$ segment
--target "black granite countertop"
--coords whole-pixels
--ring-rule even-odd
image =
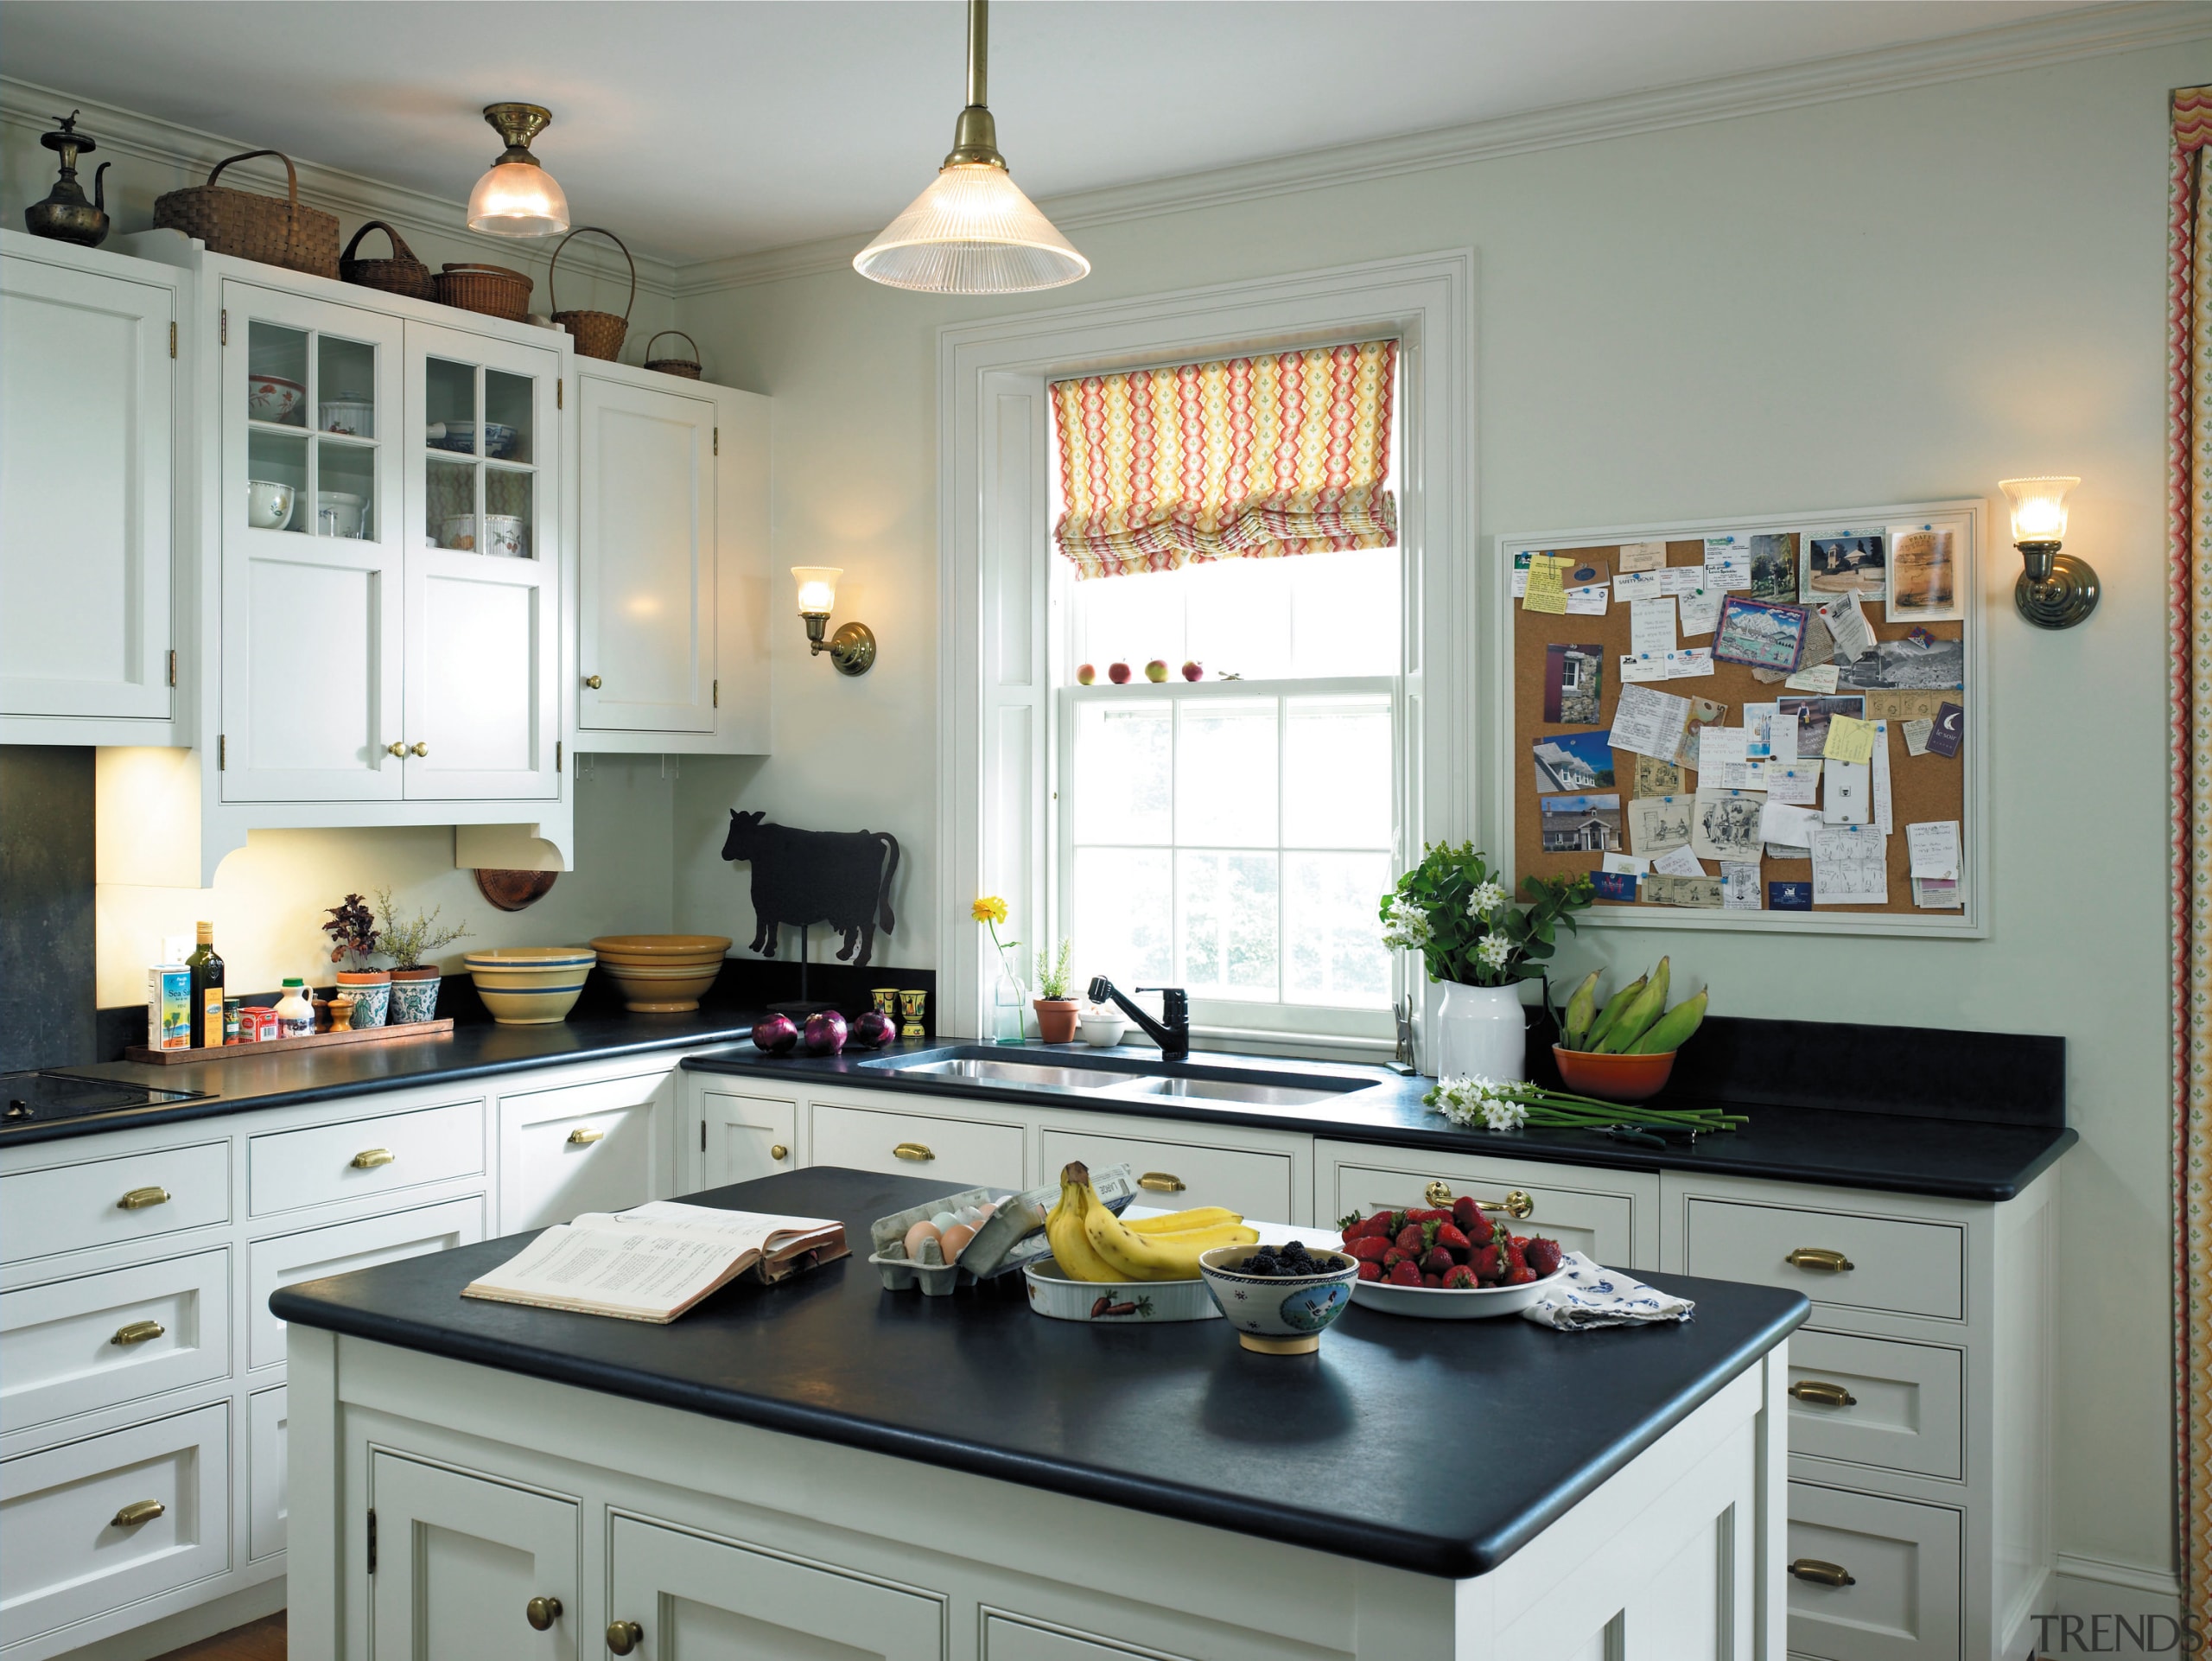
[[[1805,1298],[1780,1289],[1666,1275],[1654,1282],[1699,1301],[1690,1323],[1565,1334],[1518,1319],[1439,1323],[1351,1308],[1308,1358],[1247,1353],[1221,1321],[1107,1328],[1031,1314],[1017,1275],[943,1299],[886,1292],[863,1259],[853,1257],[774,1288],[735,1284],[665,1327],[460,1297],[460,1288],[522,1248],[522,1234],[279,1289],[270,1307],[283,1320],[642,1401],[1446,1577],[1479,1575],[1508,1558],[1785,1337],[1809,1312]],[[960,1181],[817,1168],[691,1196],[695,1203],[842,1219],[860,1241],[874,1219],[960,1187]]]

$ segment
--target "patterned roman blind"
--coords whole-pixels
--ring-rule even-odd
[[[1389,546],[1396,541],[1395,503],[1387,486],[1397,341],[1386,340],[1060,381],[1051,388],[1059,442],[1064,510],[1054,530],[1058,550],[1084,578],[1177,569],[1192,562]]]

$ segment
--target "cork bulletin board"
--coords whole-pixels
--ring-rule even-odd
[[[1802,700],[1799,765],[1821,756],[1822,717],[1854,712],[1886,723],[1873,740],[1886,754],[1887,792],[1873,785],[1874,762],[1867,763],[1870,830],[1887,805],[1886,894],[1878,903],[1806,904],[1815,870],[1810,856],[1777,856],[1777,844],[1760,840],[1754,908],[1746,907],[1745,856],[1734,861],[1736,907],[1664,903],[1655,896],[1713,894],[1720,869],[1709,856],[1700,862],[1715,883],[1700,890],[1637,880],[1633,899],[1600,895],[1582,920],[1602,926],[1977,937],[1986,934],[1987,843],[1982,771],[1986,701],[1980,695],[1980,570],[1987,503],[1970,499],[1751,519],[1610,527],[1500,538],[1496,592],[1510,645],[1491,728],[1498,748],[1492,800],[1503,811],[1491,845],[1510,845],[1515,875],[1599,872],[1609,850],[1632,858],[1650,856],[1637,834],[1675,811],[1637,808],[1639,754],[1609,744],[1624,684],[1690,701],[1694,736],[1671,757],[1675,783],[1664,792],[1690,808],[1700,787],[1719,788],[1721,773],[1689,764],[1702,746],[1697,701],[1726,706],[1716,725],[1743,728],[1745,705]],[[1731,538],[1744,554],[1762,550],[1757,584],[1740,597],[1815,608],[1855,589],[1875,646],[1853,661],[1835,659],[1836,690],[1762,679],[1746,665],[1714,659],[1709,673],[1654,678],[1649,658],[1623,669],[1631,653],[1632,608],[1612,585],[1626,563],[1650,570],[1706,569],[1708,539]],[[1586,584],[1577,612],[1529,611],[1513,591],[1516,559],[1545,553],[1606,571],[1607,604],[1600,614]],[[1957,889],[1949,896],[1930,883],[1921,898],[1957,897],[1956,907],[1916,904],[1908,824],[1957,824]],[[1961,712],[1921,754],[1910,754],[1904,724],[1948,702]],[[1686,652],[1724,642],[1718,626],[1694,633],[1677,600],[1675,647]],[[1807,805],[1822,815],[1840,773],[1829,763]],[[1931,530],[1950,567],[1931,584],[1924,558]],[[1796,568],[1787,596],[1779,592],[1784,557]],[[1875,538],[1883,560],[1878,595],[1872,567]],[[1643,783],[1668,777],[1647,760]]]

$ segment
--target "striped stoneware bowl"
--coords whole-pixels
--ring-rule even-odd
[[[576,1002],[597,957],[592,950],[581,947],[517,947],[466,953],[463,962],[480,997],[496,1021],[505,1024],[549,1024],[563,1021]]]

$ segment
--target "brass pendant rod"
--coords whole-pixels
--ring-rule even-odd
[[[988,0],[969,0],[968,20],[967,105],[975,108],[987,107]]]

